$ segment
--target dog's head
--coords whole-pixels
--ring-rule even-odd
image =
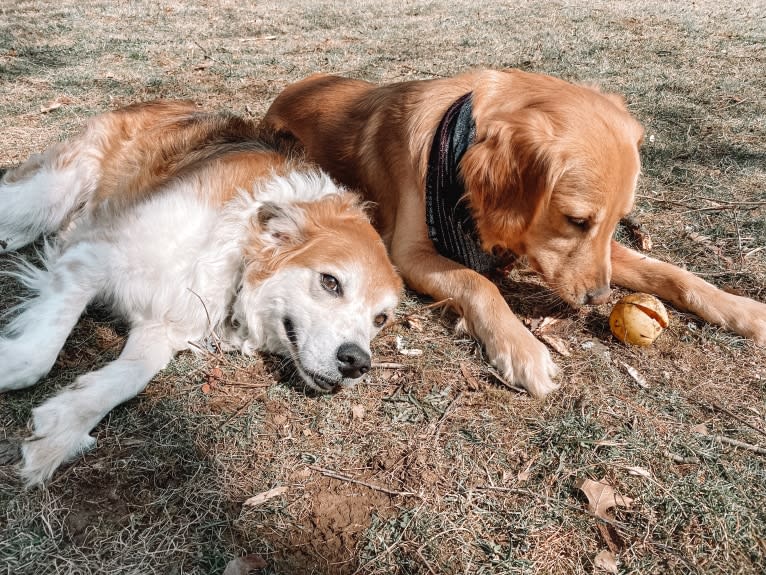
[[[640,164],[638,149],[643,136],[643,128],[628,112],[621,98],[590,87],[574,85],[551,77],[515,72],[487,72],[485,80],[474,92],[474,116],[477,128],[476,140],[466,153],[460,167],[483,246],[487,250],[509,250],[518,255],[527,257],[530,264],[565,301],[573,305],[604,302],[609,293],[611,238],[620,219],[631,210]]]
[[[288,357],[295,371],[308,386],[318,391],[329,391],[339,386],[351,384],[367,372],[371,365],[370,341],[391,320],[402,288],[402,282],[391,264],[382,241],[371,225],[361,205],[353,194],[339,191],[326,175],[294,173],[285,178],[276,178],[269,183],[274,200],[261,203],[255,216],[251,218],[251,237],[246,254],[246,266],[239,295],[234,307],[234,320],[249,345]],[[283,200],[296,195],[305,201]]]

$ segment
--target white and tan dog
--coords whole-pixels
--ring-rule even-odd
[[[22,476],[29,485],[46,480],[62,462],[91,447],[95,441],[88,433],[113,407],[136,396],[178,351],[201,345],[212,337],[246,353],[262,350],[287,356],[305,384],[321,392],[352,383],[370,369],[370,341],[391,317],[402,286],[380,240],[355,196],[337,187],[326,175],[262,141],[252,123],[233,116],[202,113],[190,102],[158,102],[135,105],[94,118],[78,138],[53,146],[5,175],[0,182],[0,251],[16,250],[44,234],[59,233],[45,250],[43,270],[22,261],[14,275],[36,294],[17,308],[0,341],[0,392],[31,386],[47,374],[74,325],[89,302],[100,298],[130,321],[130,335],[118,359],[84,376],[33,411],[34,435],[23,443]]]

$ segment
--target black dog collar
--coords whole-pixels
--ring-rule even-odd
[[[429,237],[440,254],[480,273],[487,273],[503,265],[503,261],[482,249],[476,227],[465,194],[465,186],[459,171],[459,164],[465,153],[474,140],[476,128],[472,115],[472,93],[468,92],[453,103],[442,119],[434,137],[429,158],[426,180],[426,218]]]

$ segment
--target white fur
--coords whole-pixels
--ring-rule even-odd
[[[165,191],[121,212],[82,210],[44,255],[44,270],[22,262],[13,274],[35,292],[35,296],[21,306],[0,338],[0,392],[30,386],[48,373],[73,326],[89,302],[98,297],[130,320],[131,332],[120,358],[96,371],[81,376],[71,385],[33,411],[34,434],[23,445],[22,476],[29,485],[47,480],[60,464],[92,446],[95,441],[88,433],[113,407],[137,395],[180,349],[194,349],[214,333],[229,346],[249,353],[261,349],[290,356],[306,382],[316,388],[314,373],[325,382],[352,383],[340,375],[336,357],[340,345],[351,340],[369,353],[369,341],[376,333],[373,316],[396,305],[397,294],[394,290],[371,308],[363,296],[372,278],[354,266],[329,270],[286,266],[256,286],[243,280],[243,248],[255,232],[265,244],[277,243],[283,233],[301,225],[302,211],[294,202],[318,201],[340,191],[324,173],[293,172],[284,177],[271,177],[222,206],[212,205],[188,186],[200,185],[194,177],[169,183]],[[47,161],[36,175],[11,185],[0,184],[0,236],[7,238],[11,250],[61,225],[95,188],[96,172],[88,167],[55,172]],[[319,272],[336,274],[347,294],[343,302],[328,299],[318,283]],[[253,222],[264,203],[279,205],[285,217],[272,220],[268,230],[257,230]],[[297,347],[286,334],[283,321],[287,313],[295,320]],[[238,322],[236,329],[227,326],[231,316]]]

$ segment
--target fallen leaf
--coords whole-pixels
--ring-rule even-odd
[[[473,375],[470,371],[466,363],[460,363],[460,370],[467,383],[469,391],[476,391],[482,388],[481,384]]]
[[[285,415],[281,414],[277,414],[273,416],[272,420],[274,424],[275,425],[280,427],[286,424],[288,419]]]
[[[618,495],[608,483],[594,481],[584,478],[580,478],[575,481],[575,486],[584,492],[588,500],[588,510],[595,516],[608,522],[613,521],[608,512],[612,507],[619,506],[629,508],[634,500],[630,498]],[[624,546],[624,542],[615,528],[609,523],[598,522],[596,526],[611,552],[616,553]]]
[[[535,328],[534,331],[538,333],[542,333],[560,321],[558,318],[548,317],[544,317]]]
[[[71,104],[75,101],[66,96],[59,96],[52,101],[47,104],[40,107],[40,113],[44,114],[55,110],[65,105]]]
[[[211,391],[211,385],[207,383],[203,383],[201,387],[201,390],[203,394],[209,394]]]
[[[530,479],[531,473],[531,469],[533,465],[536,458],[533,457],[530,461],[526,468],[518,473],[517,478],[518,482],[524,482]]]
[[[571,355],[567,345],[564,340],[556,336],[548,334],[540,334],[539,337],[547,344],[562,356],[567,357]]]
[[[618,574],[617,560],[615,554],[608,550],[602,550],[594,557],[594,566],[608,573]]]
[[[423,331],[423,327],[422,322],[420,317],[414,316],[405,316],[403,322],[405,326],[416,331],[421,332]]]
[[[626,469],[630,475],[641,476],[650,479],[653,477],[650,471],[642,467],[626,467]]]
[[[628,230],[631,234],[634,241],[641,251],[651,251],[653,247],[653,243],[649,234],[643,227],[643,226],[639,221],[634,218],[629,216],[621,220],[621,223],[625,225]]]
[[[249,506],[255,506],[260,505],[272,498],[280,496],[287,492],[288,488],[285,486],[280,486],[261,493],[247,499],[242,505]]]
[[[608,512],[612,507],[618,506],[628,508],[632,505],[633,499],[617,494],[614,490],[612,486],[607,483],[594,481],[586,478],[580,478],[575,481],[575,486],[585,494],[588,500],[588,510],[596,516],[611,522],[612,519]]]
[[[233,559],[229,561],[222,575],[248,575],[252,570],[261,569],[267,566],[267,562],[258,555],[253,554]]]
[[[366,410],[363,405],[357,404],[358,405],[353,405],[351,409],[352,413],[352,420],[362,420],[366,414]]]
[[[709,431],[705,423],[701,423],[697,425],[692,427],[691,430],[694,434],[695,433],[703,435],[710,435]]]
[[[633,367],[623,362],[620,362],[626,370],[627,372],[641,388],[646,389],[650,387],[646,380],[640,372]]]

